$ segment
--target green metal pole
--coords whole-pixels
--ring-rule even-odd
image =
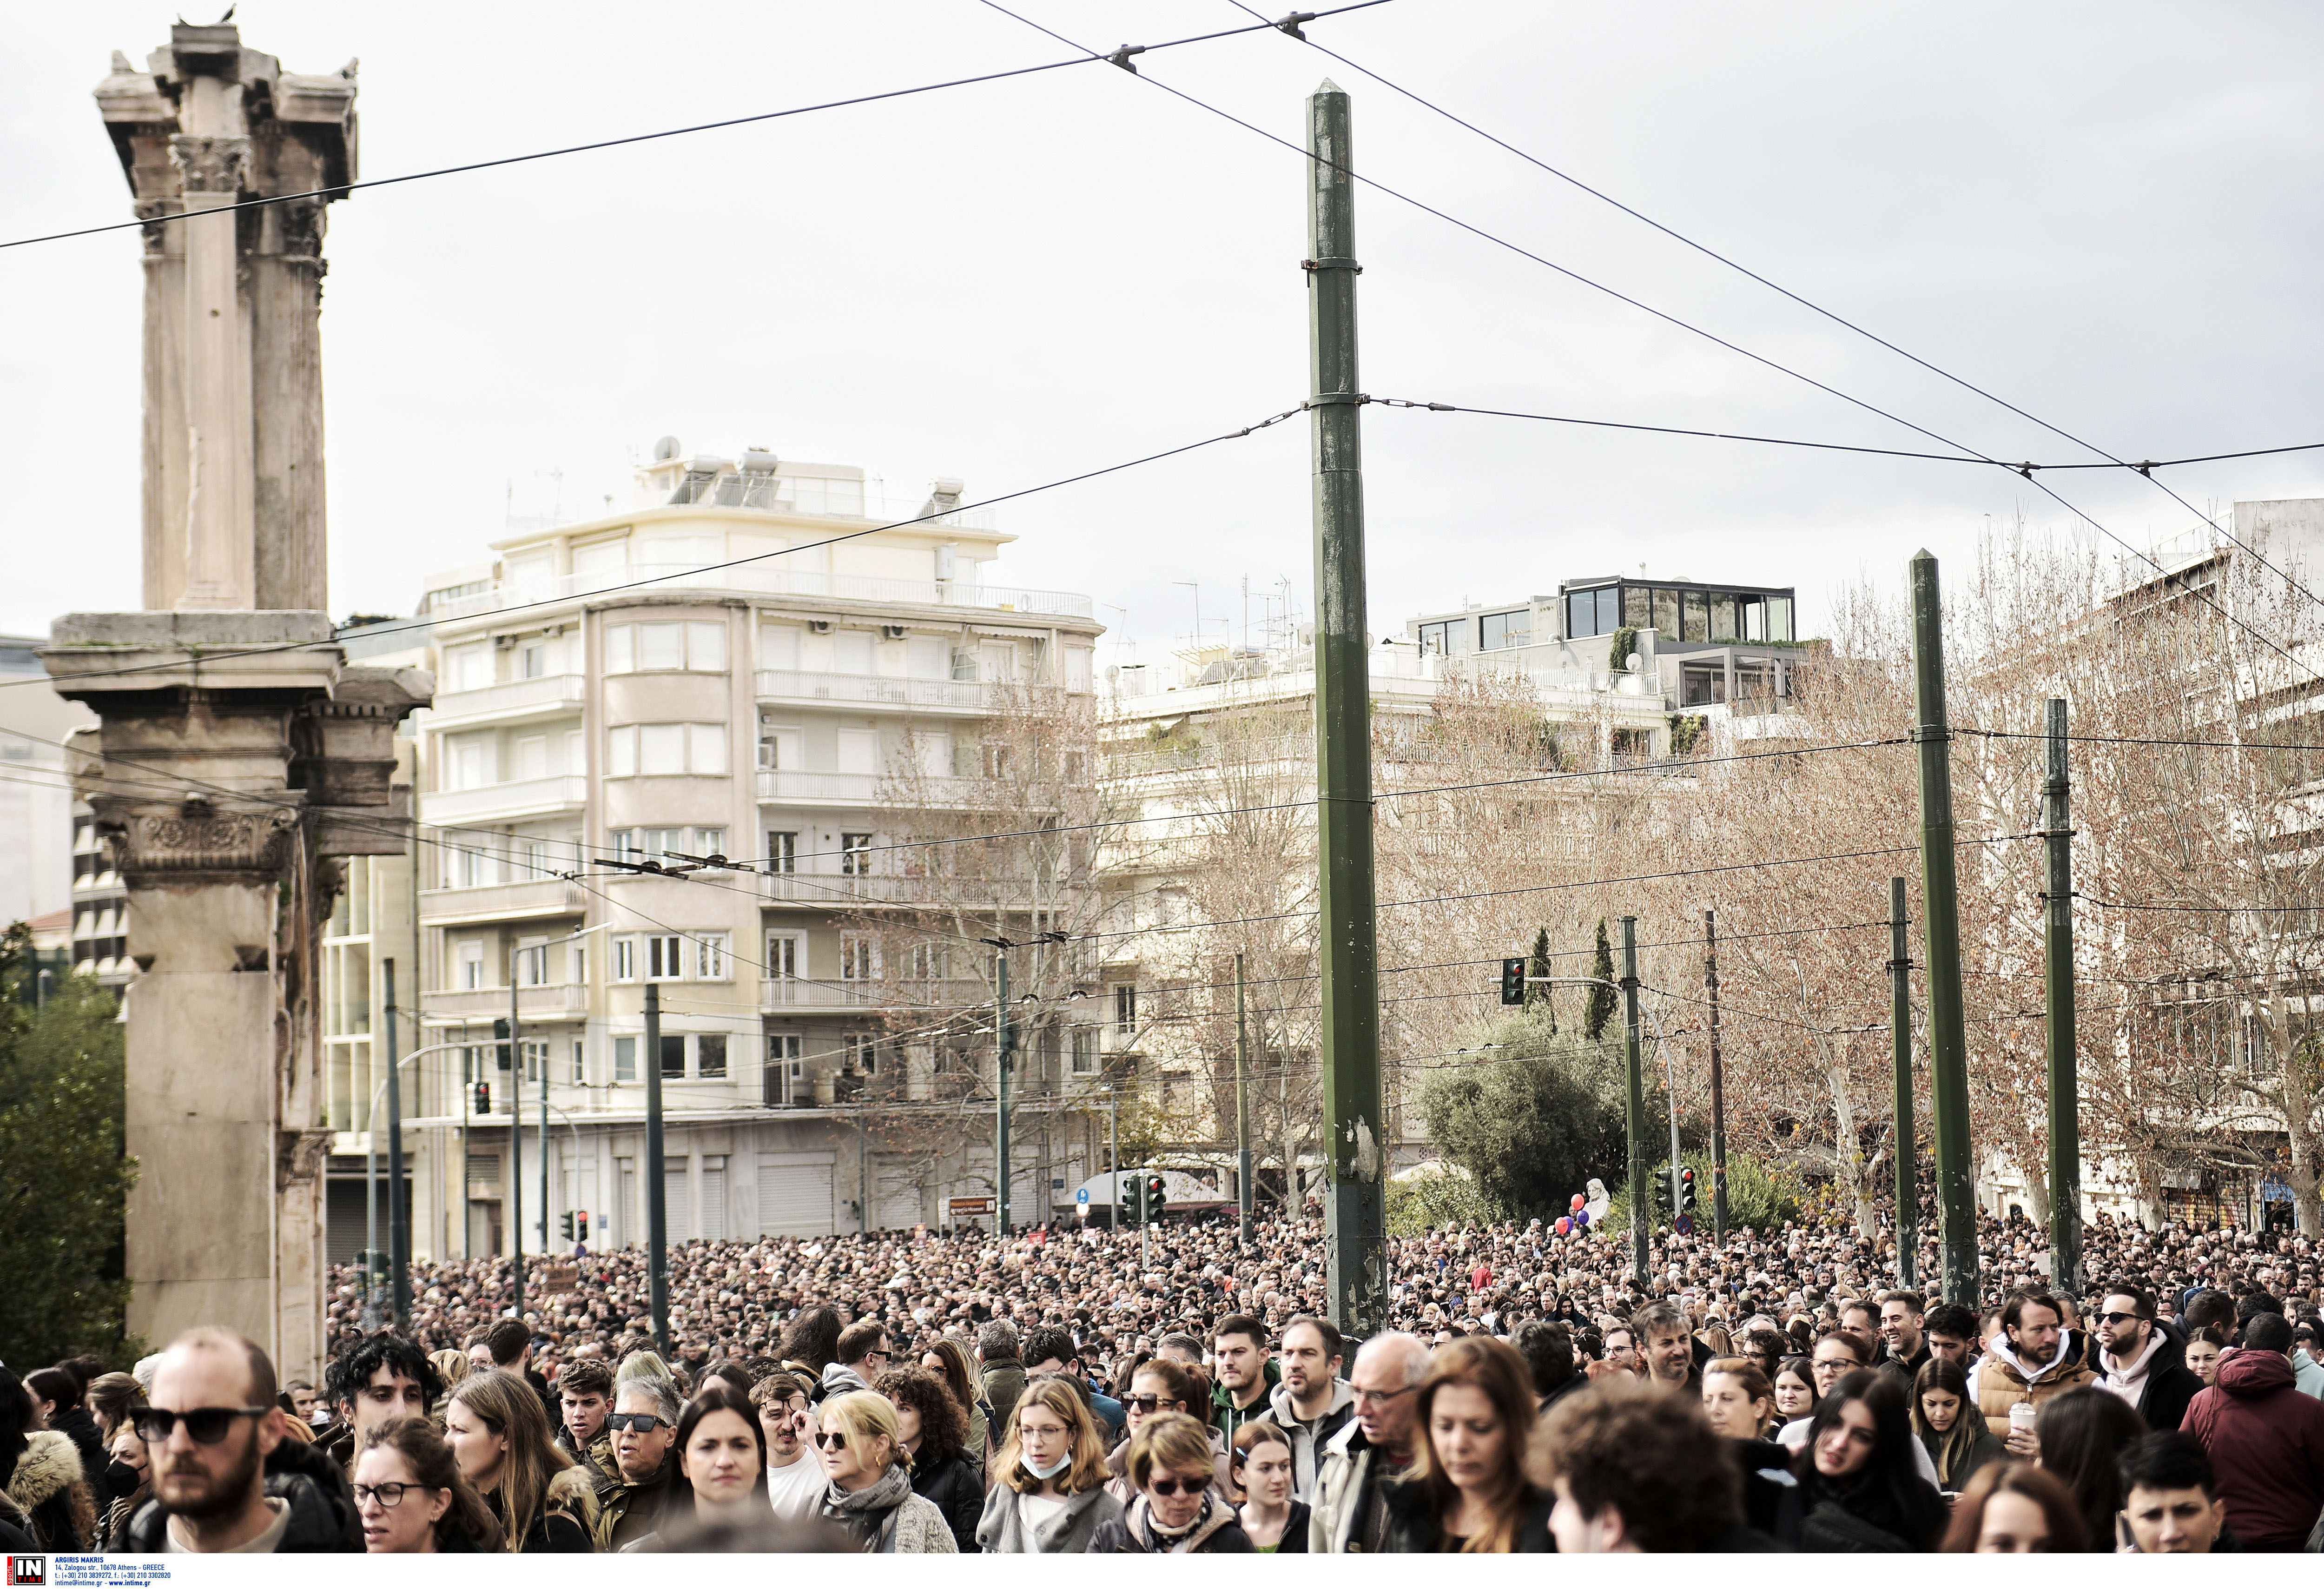
[[[2076,1008],[2073,972],[2071,839],[2066,700],[2053,697],[2047,702],[2047,760],[2045,787],[2045,987],[2053,1285],[2069,1296],[2080,1297],[2084,1289]]]
[[[996,1154],[997,1172],[996,1222],[998,1233],[1005,1237],[1010,1232],[1010,1105],[1011,1031],[1009,1017],[1009,970],[1005,950],[996,954],[996,1090],[997,1094]]]
[[[1916,722],[1913,736],[1918,746],[1929,1015],[1928,1039],[1932,1085],[1943,1295],[1949,1301],[1975,1309],[1979,1301],[1972,1143],[1970,1140],[1954,828],[1949,765],[1950,733],[1947,716],[1938,563],[1933,555],[1923,550],[1911,561]]]
[[[1648,1285],[1648,1251],[1652,1225],[1646,1110],[1645,1105],[1636,947],[1636,917],[1621,916],[1623,973],[1620,982],[1625,1005],[1625,1051],[1627,1090],[1626,1127],[1628,1148],[1628,1179],[1634,1280],[1642,1290]]]
[[[1234,957],[1236,993],[1236,1086],[1238,1162],[1237,1179],[1239,1215],[1239,1242],[1246,1247],[1251,1243],[1254,1203],[1251,1184],[1252,1166],[1249,1131],[1248,1052],[1244,957],[1239,951]]]
[[[390,1298],[392,1321],[399,1330],[409,1326],[411,1298],[409,1270],[410,1252],[408,1201],[404,1190],[404,1169],[401,1138],[402,1120],[396,1024],[399,1013],[395,998],[395,963],[392,957],[382,961],[389,1150],[389,1243],[391,1282]]]
[[[522,1043],[516,969],[512,955],[510,964],[511,1012],[508,1058],[512,1073],[509,1086],[510,1144],[511,1160],[509,1172],[510,1208],[509,1231],[512,1252],[514,1308],[513,1316],[522,1320],[524,1298],[524,1274],[522,1248],[521,1101],[521,1067]]]
[[[1371,794],[1366,578],[1360,432],[1351,116],[1349,97],[1327,79],[1307,102],[1310,162],[1308,285],[1315,557],[1315,634],[1322,1076],[1327,1185],[1325,1206],[1327,1287],[1332,1321],[1345,1334],[1361,1340],[1378,1333],[1385,1323],[1384,1108],[1380,1067]]]
[[[660,1050],[660,1002],[658,983],[649,981],[644,988],[644,1030],[646,1097],[647,1208],[650,1306],[657,1352],[667,1359],[669,1353],[665,1163]]]
[[[1720,984],[1716,968],[1715,909],[1706,908],[1704,914],[1709,1052],[1711,1113],[1711,1158],[1714,1245],[1723,1248],[1729,1223],[1729,1201],[1724,1117],[1723,1068],[1720,1041]]]
[[[1912,1067],[1906,879],[1892,878],[1890,885],[1891,972],[1891,1024],[1894,1061],[1894,1089],[1896,1207],[1895,1224],[1900,1287],[1918,1289],[1917,1181],[1917,1148],[1915,1139],[1915,1106]]]

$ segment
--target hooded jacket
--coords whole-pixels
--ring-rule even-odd
[[[2006,1340],[1995,1344],[1977,1366],[1973,1390],[1977,1404],[1990,1426],[2006,1427],[2009,1408],[2021,1401],[2031,1400],[2037,1408],[2063,1390],[2092,1382],[2097,1375],[2083,1361],[2086,1342],[2079,1331],[2062,1331],[2055,1358],[2029,1369]]]
[[[93,1547],[97,1519],[92,1489],[85,1474],[79,1448],[66,1434],[37,1429],[27,1434],[27,1448],[20,1455],[5,1487],[6,1494],[27,1520],[23,1526],[41,1548],[52,1553],[72,1553]]]
[[[1293,1451],[1294,1498],[1313,1503],[1323,1447],[1353,1419],[1354,1394],[1349,1381],[1335,1379],[1332,1382],[1332,1397],[1326,1410],[1310,1424],[1298,1419],[1290,1391],[1278,1382],[1269,1393],[1267,1418],[1286,1432]]]
[[[1270,1357],[1264,1362],[1262,1381],[1267,1390],[1248,1408],[1237,1407],[1229,1388],[1222,1381],[1214,1382],[1213,1389],[1213,1424],[1230,1444],[1245,1421],[1270,1416],[1272,1393],[1280,1381],[1280,1371],[1275,1359]]]
[[[1090,1554],[1135,1553],[1147,1554],[1254,1554],[1256,1549],[1240,1526],[1233,1509],[1206,1492],[1204,1510],[1186,1535],[1173,1538],[1153,1531],[1148,1499],[1141,1494],[1123,1515],[1099,1525],[1087,1549]]]
[[[287,1503],[290,1514],[286,1529],[274,1553],[362,1553],[361,1528],[351,1507],[342,1514],[336,1497],[303,1472],[268,1472],[263,1481],[266,1497]],[[113,1553],[131,1555],[154,1555],[165,1552],[168,1518],[158,1501],[148,1501],[130,1520]]]
[[[2201,1443],[2211,1458],[2229,1525],[2247,1551],[2299,1551],[2324,1508],[2324,1402],[2299,1393],[2290,1361],[2281,1353],[2246,1348],[2223,1354],[2217,1383],[2193,1399],[2181,1428]]]
[[[2205,1387],[2200,1378],[2183,1365],[2183,1345],[2167,1328],[2158,1324],[2153,1327],[2147,1345],[2129,1366],[2119,1369],[2103,1347],[2095,1350],[2091,1361],[2098,1374],[2097,1383],[2128,1401],[2142,1416],[2151,1431],[2178,1430],[2191,1401]]]
[[[1068,1497],[1064,1512],[1041,1526],[1032,1540],[1025,1535],[1018,1492],[1006,1483],[998,1483],[990,1490],[976,1533],[977,1545],[987,1554],[1033,1554],[1054,1555],[1086,1552],[1098,1528],[1123,1514],[1121,1503],[1100,1485]]]

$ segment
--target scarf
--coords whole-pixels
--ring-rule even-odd
[[[890,1464],[877,1481],[862,1491],[849,1492],[828,1482],[821,1515],[840,1524],[869,1551],[880,1551],[892,1534],[896,1515],[902,1503],[913,1494],[907,1471],[900,1464]]]
[[[1183,1529],[1167,1530],[1155,1517],[1149,1501],[1140,1501],[1139,1522],[1147,1538],[1149,1547],[1155,1554],[1167,1553],[1199,1531],[1211,1517],[1215,1504],[1210,1493],[1205,1490],[1201,1509]]]

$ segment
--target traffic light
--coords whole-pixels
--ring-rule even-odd
[[[1506,1006],[1523,1005],[1525,999],[1527,960],[1522,956],[1502,958],[1501,963],[1500,1002]]]
[[[478,1082],[474,1086],[474,1113],[481,1117],[491,1113],[491,1088],[489,1083]]]
[[[1139,1196],[1140,1182],[1135,1175],[1125,1178],[1118,1176],[1120,1204],[1120,1217],[1123,1222],[1133,1224],[1139,1222]]]
[[[512,1068],[512,1061],[509,1039],[511,1035],[509,1020],[503,1018],[493,1021],[494,1047],[497,1068],[504,1072]]]
[[[1157,1172],[1147,1176],[1145,1186],[1146,1191],[1145,1216],[1149,1221],[1158,1218],[1167,1204],[1167,1190],[1163,1176]]]
[[[1683,1215],[1691,1215],[1694,1210],[1696,1195],[1695,1181],[1695,1173],[1691,1168],[1682,1169],[1679,1178],[1677,1202],[1677,1212]]]
[[[576,1222],[577,1233],[576,1239],[580,1243],[586,1243],[589,1238],[589,1214],[582,1210],[573,1216]]]
[[[576,1241],[576,1221],[574,1213],[567,1212],[560,1215],[560,1236],[564,1242],[570,1243]]]

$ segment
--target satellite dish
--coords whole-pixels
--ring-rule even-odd
[[[654,460],[661,463],[678,458],[681,450],[681,444],[676,436],[664,436],[656,442],[653,452]]]

